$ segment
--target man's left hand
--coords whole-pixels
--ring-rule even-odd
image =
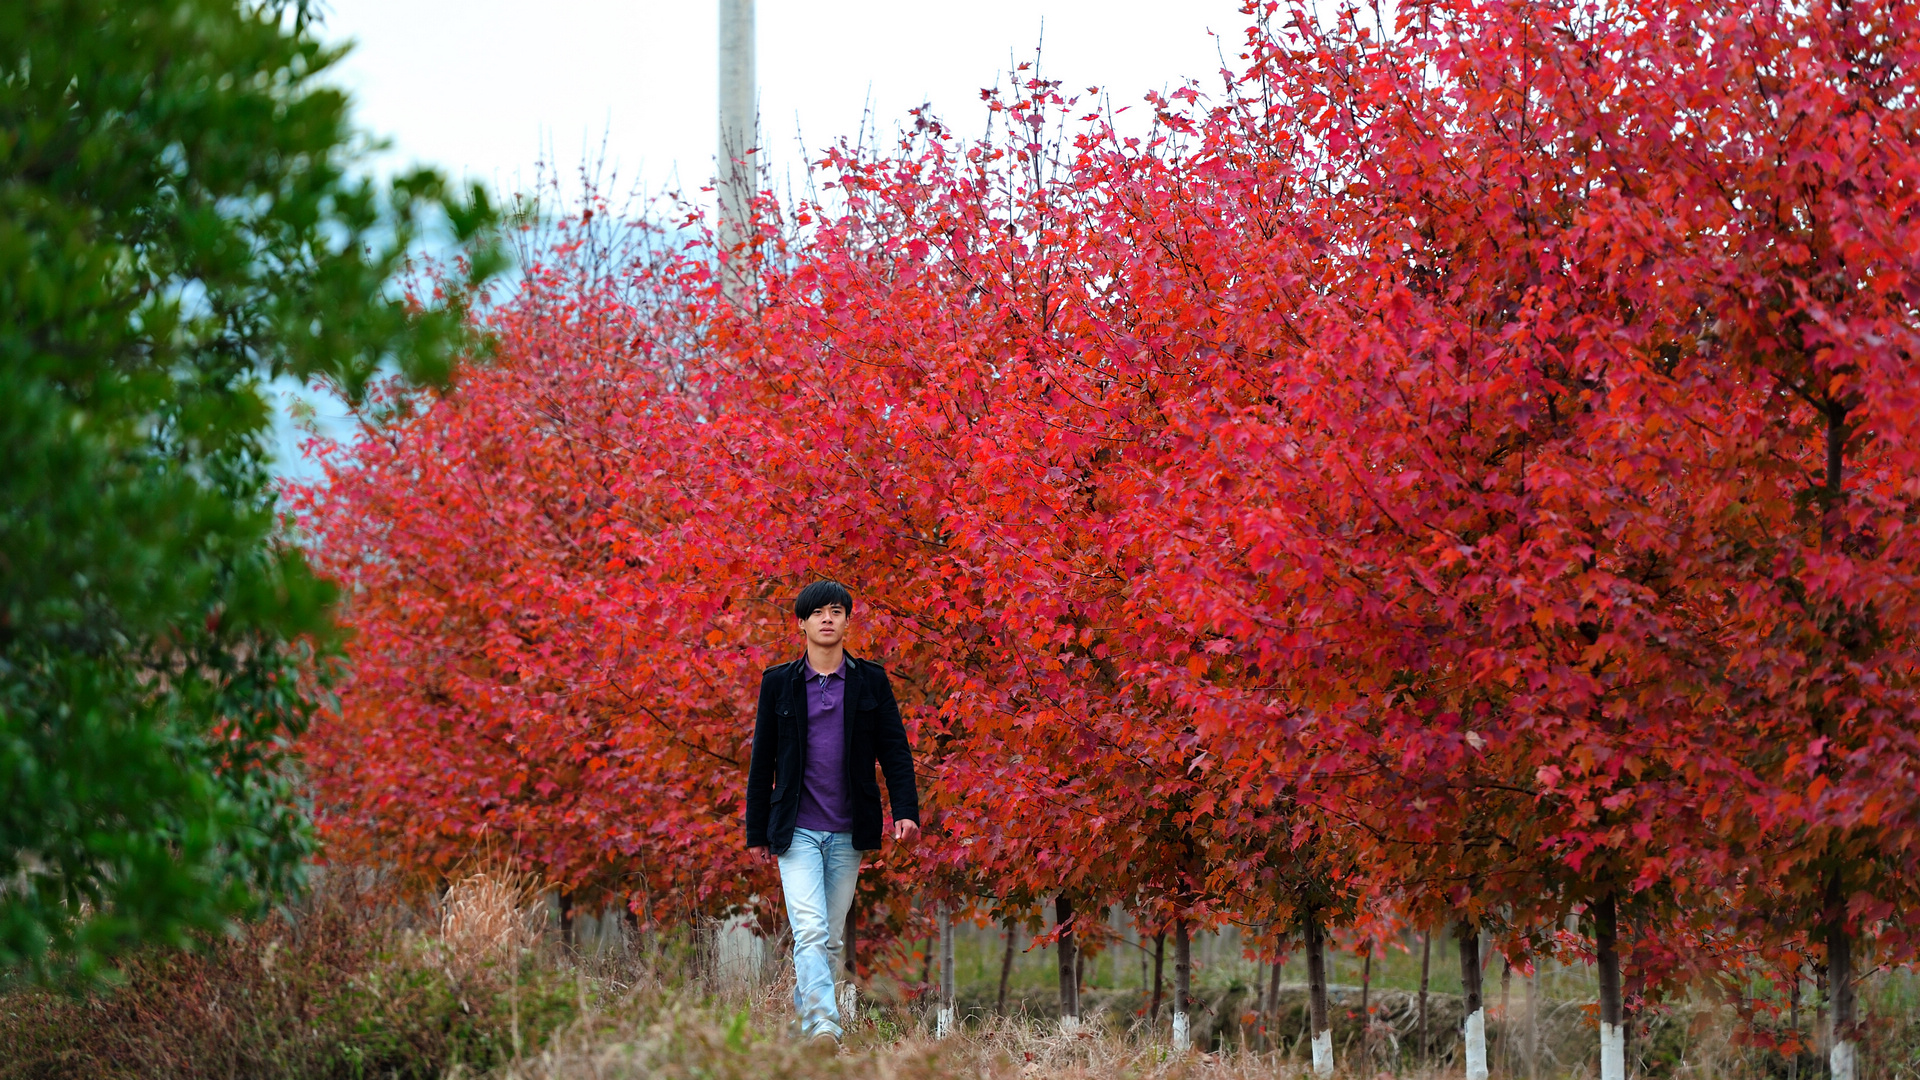
[[[911,819],[896,819],[894,823],[893,835],[896,842],[907,843],[917,840],[921,831],[918,822]]]

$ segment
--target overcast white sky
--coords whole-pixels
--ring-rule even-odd
[[[378,165],[384,172],[419,163],[485,182],[504,195],[529,185],[543,156],[568,176],[603,144],[622,189],[676,190],[695,198],[713,175],[717,87],[717,0],[545,0],[325,0],[323,36],[354,43],[335,80],[352,93],[360,127],[393,143]],[[756,16],[762,146],[775,175],[799,180],[804,164],[795,135],[803,135],[810,157],[837,138],[855,136],[868,106],[883,132],[892,133],[910,109],[926,101],[957,133],[976,133],[983,122],[978,90],[1003,81],[1011,62],[1030,60],[1044,30],[1043,73],[1075,91],[1098,85],[1117,109],[1191,77],[1217,89],[1222,56],[1236,68],[1247,19],[1236,0],[977,0],[969,5],[856,0],[758,0]],[[344,431],[338,404],[281,385],[282,411],[300,396],[314,406],[324,429]],[[297,435],[281,423],[278,471],[296,477],[313,473],[297,456]]]
[[[328,0],[325,34],[356,43],[339,76],[354,95],[361,126],[394,140],[393,165],[424,162],[491,182],[504,193],[526,183],[544,150],[569,172],[604,135],[622,176],[658,191],[675,180],[690,195],[712,177],[715,134],[717,0],[550,0],[538,4],[501,0]],[[763,144],[777,166],[799,166],[794,133],[802,132],[810,149],[857,131],[868,99],[886,131],[924,100],[960,132],[974,131],[982,114],[977,94],[1008,68],[1010,54],[1028,60],[1044,29],[1044,67],[1071,88],[1100,85],[1118,107],[1191,76],[1215,87],[1222,51],[1235,66],[1246,23],[1237,0],[981,0],[965,5],[869,0],[760,0],[756,7]]]

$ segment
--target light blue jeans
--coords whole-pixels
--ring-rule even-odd
[[[835,992],[836,961],[842,948],[844,925],[854,894],[862,854],[851,846],[851,833],[796,828],[792,843],[778,861],[792,935],[796,977],[795,1002],[804,1038],[828,1033],[837,1039],[843,1035]]]

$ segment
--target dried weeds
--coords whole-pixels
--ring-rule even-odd
[[[540,944],[549,918],[541,884],[536,878],[509,870],[478,871],[452,884],[440,902],[439,940],[449,973],[457,977],[469,976],[485,968],[513,964]]]

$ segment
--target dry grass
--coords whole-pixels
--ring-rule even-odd
[[[449,971],[457,977],[473,973],[483,967],[516,961],[539,946],[549,918],[538,880],[512,870],[478,871],[454,883],[440,901],[439,941],[444,950]]]
[[[700,999],[658,987],[641,988],[625,1005],[559,1032],[542,1051],[501,1069],[499,1080],[633,1080],[656,1077],[666,1080],[783,1080],[802,1077],[833,1077],[854,1080],[928,1080],[951,1077],[1009,1080],[1040,1077],[1159,1080],[1194,1076],[1232,1080],[1310,1075],[1309,1071],[1275,1053],[1174,1054],[1166,1045],[1090,1023],[1071,1035],[1056,1025],[1002,1017],[968,1028],[943,1040],[934,1040],[914,1011],[864,1002],[841,1053],[826,1052],[794,1037],[789,1030],[791,982],[776,982],[746,997]]]
[[[192,954],[156,953],[129,964],[124,988],[85,1000],[25,990],[0,993],[0,1080],[108,1077],[147,1080],[331,1080],[410,1077],[419,1080],[621,1080],[625,1078],[776,1080],[805,1077],[889,1080],[1066,1078],[1073,1080],[1311,1077],[1293,1020],[1281,1025],[1281,1049],[1238,1048],[1245,1028],[1218,1036],[1229,1050],[1173,1054],[1164,1036],[1133,1019],[1134,1003],[1123,995],[1091,996],[1101,1010],[1071,1034],[1046,1017],[997,1017],[977,1005],[957,1035],[933,1040],[923,1005],[883,979],[850,1018],[846,1051],[825,1054],[791,1036],[791,966],[776,959],[764,984],[725,978],[694,944],[713,940],[684,930],[584,957],[560,948],[535,882],[496,868],[469,874],[428,906],[397,905],[390,894],[364,895],[337,883],[310,899],[296,919],[268,919]],[[1789,1080],[1786,1061],[1738,1043],[1734,1015],[1717,1005],[1679,1008],[1637,1037],[1636,1080]],[[1871,998],[1867,1075],[1888,1080],[1920,1080],[1920,983],[1902,975]],[[1496,1054],[1494,1080],[1592,1080],[1591,1038],[1579,1024],[1579,1002],[1553,1002],[1552,1015],[1568,1022],[1541,1027],[1561,1051],[1537,1055],[1534,1069]],[[1352,1042],[1339,1042],[1342,1080],[1396,1076],[1413,1080],[1451,1080],[1459,1075],[1451,1046],[1442,1047],[1433,1067],[1412,1066],[1406,1056],[1382,1054],[1368,1062]],[[1239,1010],[1244,988],[1210,986],[1198,1001],[1222,1015]],[[1811,1056],[1798,1065],[1801,1079],[1825,1072]],[[1373,1004],[1395,1018],[1397,1006],[1382,993]]]
[[[381,888],[369,890],[344,873],[331,876],[288,917],[271,916],[189,951],[148,950],[127,959],[121,967],[123,986],[82,997],[17,986],[0,993],[0,1080],[437,1080],[454,1067],[495,1072],[579,1016],[576,979],[551,957],[526,957],[519,963],[487,963],[484,951],[504,942],[498,910],[484,916],[477,900],[453,926],[473,928],[475,936],[444,941],[437,925]],[[477,962],[462,967],[447,961],[455,955]]]
[[[583,997],[583,1013],[540,1048],[490,1074],[497,1080],[612,1080],[658,1076],[667,1080],[780,1080],[803,1077],[890,1080],[1063,1078],[1067,1080],[1250,1080],[1255,1077],[1307,1080],[1313,1075],[1301,1046],[1174,1053],[1164,1037],[1125,1017],[1093,1016],[1071,1035],[1052,1020],[979,1015],[947,1040],[932,1039],[924,1009],[890,998],[862,999],[842,1053],[823,1053],[793,1037],[790,975],[742,992],[705,993],[686,983],[661,982],[655,973],[636,972],[630,988],[617,997]],[[1697,1005],[1678,1009],[1645,1033],[1636,1050],[1635,1080],[1786,1080],[1794,1074],[1779,1057],[1737,1044],[1734,1014],[1720,1007]],[[1543,1055],[1533,1070],[1504,1057],[1494,1060],[1494,1080],[1593,1080],[1596,1064],[1580,1051],[1597,1037],[1571,1031],[1561,1056]],[[1344,1055],[1337,1075],[1343,1080],[1458,1080],[1462,1072],[1450,1046],[1429,1066]],[[1898,1080],[1920,1079],[1920,1065],[1912,1025],[1893,1021],[1870,1052],[1876,1077]],[[1811,1057],[1801,1061],[1797,1074],[1803,1080],[1825,1074],[1821,1063]],[[593,977],[604,987],[621,980],[604,969]],[[1564,1012],[1581,1013],[1576,1003],[1561,1003]]]

